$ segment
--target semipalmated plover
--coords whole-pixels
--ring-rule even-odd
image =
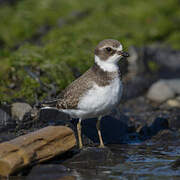
[[[118,65],[118,61],[123,57],[127,57],[129,56],[127,52],[123,52],[123,48],[120,42],[116,40],[111,39],[107,39],[100,42],[95,49],[95,61],[94,65],[81,76],[64,89],[64,90],[60,95],[58,99],[43,104],[43,106],[48,106],[44,108],[52,108],[54,107],[62,112],[69,114],[73,118],[79,118],[79,121],[77,125],[77,129],[79,142],[79,147],[82,148],[81,127],[81,121],[88,118],[92,118],[97,117],[98,119],[96,125],[100,142],[100,147],[104,147],[100,129],[100,121],[102,116],[106,115],[114,108],[119,104],[121,98],[123,87],[122,82],[120,76],[120,71]]]

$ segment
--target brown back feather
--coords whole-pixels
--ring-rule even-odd
[[[87,90],[93,87],[94,81],[97,85],[101,86],[105,86],[109,84],[115,77],[119,76],[119,73],[115,72],[109,73],[111,72],[106,72],[99,68],[100,67],[96,64],[95,63],[92,67],[81,76],[70,84],[69,86],[65,88],[59,96],[60,98],[57,102],[57,103],[56,107],[59,109],[76,109],[80,98],[85,94],[86,90]]]

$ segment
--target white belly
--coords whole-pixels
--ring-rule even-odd
[[[65,110],[64,112],[68,113],[69,114],[73,117],[76,117],[84,119],[87,118],[96,117],[100,115],[104,115],[108,113],[110,111],[116,106],[118,105],[122,94],[122,83],[119,78],[116,78],[116,79],[112,81],[110,85],[105,86],[101,87],[96,84],[95,83],[92,89],[91,89],[82,97],[81,98],[78,104],[78,110]]]

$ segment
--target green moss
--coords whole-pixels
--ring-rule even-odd
[[[179,44],[180,40],[180,32],[179,31],[175,31],[172,33],[171,34],[168,38],[166,42],[169,44],[172,44],[172,47],[176,49],[180,49],[180,42]]]
[[[0,25],[1,29],[0,30],[0,39],[1,39],[5,42],[7,46],[11,47],[20,41],[31,37],[37,30],[41,25],[46,24],[53,25],[57,23],[57,19],[62,16],[66,16],[68,14],[72,11],[78,9],[80,5],[78,4],[76,0],[72,1],[73,0],[69,1],[61,0],[63,1],[54,0],[56,1],[48,0],[22,0],[17,3],[15,7],[9,6],[5,6],[0,9],[0,20],[1,18]]]
[[[180,35],[179,31],[180,25],[180,9],[178,0],[153,0],[149,1],[139,0],[93,0],[90,2],[82,0],[38,0],[22,0],[17,2],[15,6],[0,6],[0,88],[0,101],[10,101],[15,98],[24,98],[29,102],[33,103],[35,100],[35,94],[38,94],[38,98],[44,98],[47,94],[40,87],[39,83],[34,79],[30,77],[24,69],[24,67],[29,67],[32,72],[37,74],[40,72],[39,76],[42,82],[48,84],[54,83],[60,91],[72,81],[75,77],[75,72],[82,73],[93,63],[93,51],[98,42],[106,38],[112,38],[120,40],[126,48],[132,45],[139,46],[159,42],[168,44],[180,50]],[[31,39],[36,33],[41,31],[41,27],[47,25],[52,28],[39,40],[38,44],[31,41],[24,43],[24,40]],[[90,10],[89,15],[81,19],[77,19],[73,17],[72,12],[84,11]],[[58,26],[58,22],[60,19],[69,20],[60,29]],[[21,44],[20,48],[14,51],[14,46]],[[150,62],[149,66],[154,70],[156,66]],[[16,85],[12,90],[12,84]]]
[[[159,67],[157,63],[153,61],[148,61],[148,66],[151,71],[151,72],[155,72],[158,71]]]

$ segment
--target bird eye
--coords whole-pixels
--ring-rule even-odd
[[[106,49],[109,53],[112,49],[110,47],[107,47]]]

